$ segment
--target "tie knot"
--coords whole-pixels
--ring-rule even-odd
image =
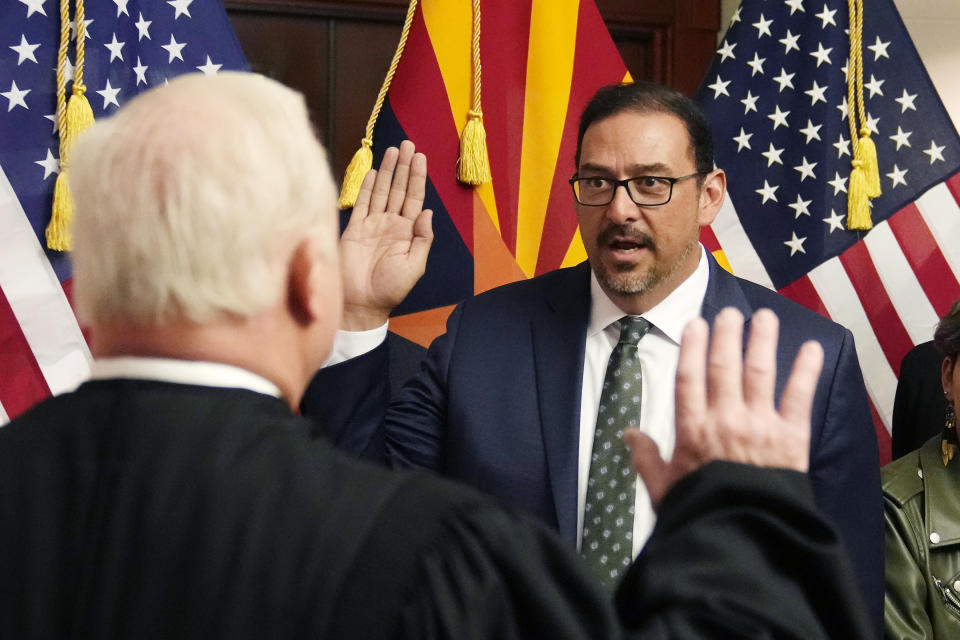
[[[624,316],[620,321],[620,335],[618,344],[625,344],[636,345],[643,336],[648,332],[652,325],[649,321],[639,316]]]

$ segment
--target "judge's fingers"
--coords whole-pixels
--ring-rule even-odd
[[[429,252],[434,236],[432,228],[432,211],[428,209],[421,212],[419,216],[415,221],[413,230],[414,236],[411,242],[410,249],[408,256],[413,269],[421,275],[425,272],[426,264]]]
[[[400,146],[396,165],[392,182],[390,186],[385,212],[399,214],[403,205],[404,199],[406,195],[408,179],[410,174],[410,164],[415,152],[414,144],[408,140],[404,140]]]
[[[707,367],[707,391],[708,405],[712,408],[737,405],[743,402],[742,377],[742,337],[744,320],[742,314],[734,308],[726,307],[715,318]]]
[[[676,430],[677,447],[681,449],[687,442],[699,440],[698,434],[703,425],[706,413],[706,357],[709,334],[707,323],[701,318],[695,318],[688,323],[682,334],[678,363],[675,393]]]
[[[385,152],[374,182],[372,190],[372,196],[370,202],[369,214],[383,213],[385,211],[392,182],[393,182],[394,171],[398,161],[399,151],[396,147],[389,147]]]
[[[773,407],[776,375],[776,352],[779,322],[777,317],[770,309],[762,309],[753,314],[744,363],[743,383],[744,387],[744,399],[750,407]]]
[[[348,226],[360,222],[368,215],[371,201],[373,185],[377,175],[377,170],[370,169],[364,177],[359,189],[358,196],[353,208],[348,222]]]
[[[813,401],[824,358],[823,349],[817,341],[809,341],[803,344],[794,362],[790,376],[786,384],[780,403],[780,414],[783,419],[791,423],[804,425],[809,431]]]
[[[412,158],[405,196],[400,212],[403,217],[416,221],[421,212],[425,198],[425,188],[427,177],[427,159],[423,153],[416,153]]]
[[[634,428],[624,430],[623,438],[631,452],[632,467],[641,477],[648,492],[652,505],[656,509],[672,485],[669,466],[661,457],[656,443],[647,435]]]

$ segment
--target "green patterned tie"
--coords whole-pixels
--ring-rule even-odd
[[[610,357],[603,384],[595,432],[587,487],[581,547],[581,553],[589,564],[593,566],[604,583],[613,584],[622,576],[632,559],[632,543],[635,503],[635,473],[632,468],[630,454],[622,439],[624,428],[639,426],[640,418],[642,378],[641,364],[637,352],[637,344],[652,325],[642,317],[626,316],[620,320],[620,338]]]

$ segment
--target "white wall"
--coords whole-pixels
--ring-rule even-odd
[[[960,130],[960,36],[960,0],[894,0],[896,5],[930,76],[956,127]],[[727,25],[736,8],[740,4],[739,0],[722,0],[722,24]],[[816,0],[807,0],[805,4],[817,5]],[[869,7],[869,0],[864,3]]]

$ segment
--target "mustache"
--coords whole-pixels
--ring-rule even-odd
[[[625,225],[612,225],[602,230],[598,235],[597,240],[597,244],[608,244],[616,240],[624,240],[643,245],[655,251],[656,249],[656,243],[650,235],[641,230]]]

